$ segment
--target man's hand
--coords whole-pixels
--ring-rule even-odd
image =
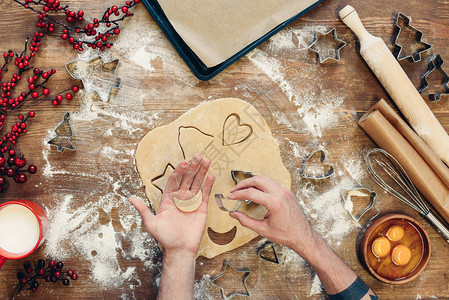
[[[256,176],[240,182],[240,183],[233,188],[227,198],[235,200],[240,199],[250,201],[263,205],[268,211],[263,220],[257,220],[239,211],[230,213],[230,216],[238,220],[242,225],[251,229],[263,236],[268,238],[273,241],[287,246],[298,252],[301,256],[305,256],[305,251],[311,248],[310,241],[315,240],[317,234],[309,224],[298,201],[293,193],[280,185],[272,179],[265,177]]]
[[[174,197],[183,200],[187,200],[193,197],[199,192],[210,165],[210,160],[203,158],[201,154],[197,154],[190,162],[183,160],[175,169],[169,177],[164,191],[159,209],[155,216],[150,210],[146,204],[139,199],[131,196],[129,200],[136,208],[141,216],[146,230],[163,246],[166,253],[178,255],[179,254],[195,257],[199,247],[205,228],[207,216],[207,211],[208,202],[214,179],[213,175],[208,175],[205,181],[202,191],[202,202],[199,208],[193,212],[184,212],[178,209],[174,202]]]

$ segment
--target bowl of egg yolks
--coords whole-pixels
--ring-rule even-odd
[[[409,216],[402,214],[388,214],[377,219],[368,227],[361,241],[361,253],[368,269],[377,279],[390,284],[401,284],[409,282],[421,274],[424,270],[430,258],[431,250],[430,239],[427,232],[419,222]]]

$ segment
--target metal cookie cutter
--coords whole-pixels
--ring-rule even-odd
[[[119,59],[116,59],[109,62],[104,62],[102,57],[98,56],[88,61],[79,58],[70,62],[65,65],[67,72],[75,79],[81,80],[87,93],[96,92],[103,102],[108,102],[113,88],[119,89],[121,85],[121,79],[115,74],[119,64]]]
[[[353,188],[341,189],[340,194],[341,201],[344,208],[350,215],[353,220],[358,223],[364,214],[371,209],[374,205],[377,194],[373,191],[365,187],[351,187]],[[352,197],[370,197],[370,201],[367,207],[360,212],[358,216],[354,216],[352,212],[353,206],[352,200],[351,202]]]
[[[250,178],[255,176],[250,172],[247,172],[239,170],[231,170],[231,176],[236,185],[241,181]],[[251,203],[251,201],[249,200],[244,200],[247,205]]]
[[[336,61],[340,61],[340,49],[344,47],[347,43],[342,40],[337,38],[336,29],[337,28],[333,28],[329,31],[324,33],[319,32],[315,32],[313,42],[307,48],[316,53],[317,53],[318,57],[320,63],[322,63],[329,59],[335,60]],[[332,34],[332,37],[329,36]]]
[[[71,150],[76,150],[76,148],[72,141],[72,139],[75,135],[70,119],[72,117],[68,111],[64,116],[63,121],[55,128],[56,137],[47,142],[49,144],[57,147],[57,151],[62,152],[66,149]]]
[[[231,200],[225,197],[221,194],[215,194],[215,200],[219,208],[224,211],[233,212],[238,211],[241,207],[243,203],[243,201],[241,200]],[[230,209],[223,204],[224,201],[224,203],[228,203],[230,202],[234,203],[234,207]]]
[[[423,93],[428,95],[429,95],[429,99],[432,101],[438,101],[441,99],[441,95],[444,94],[449,94],[449,76],[442,68],[443,63],[444,65],[444,61],[442,58],[440,54],[438,54],[433,56],[430,60],[428,64],[428,69],[426,73],[421,77],[422,86],[419,90],[420,93],[422,93],[426,90],[429,85],[427,78],[435,69],[438,70],[444,80],[443,87],[445,91],[446,92],[425,93]]]
[[[314,180],[324,179],[329,177],[333,175],[334,171],[333,165],[329,164],[325,164],[324,162],[326,155],[324,151],[320,149],[313,151],[312,153],[308,155],[300,171],[300,175],[302,178],[309,179],[316,179]],[[309,165],[310,161],[316,154],[320,154],[320,162],[324,168],[323,169],[323,170],[327,169],[327,172],[323,174],[310,174],[308,168],[309,170]]]
[[[224,259],[222,270],[220,273],[211,278],[211,283],[220,289],[223,299],[230,299],[234,296],[237,295],[246,296],[250,296],[249,292],[247,288],[246,281],[249,276],[251,272],[249,268],[235,268],[229,261],[225,260]],[[245,290],[245,292],[234,292],[228,295],[226,295],[224,290],[223,287],[216,283],[214,282],[223,276],[226,272],[226,269],[228,265],[232,268],[237,272],[243,273],[242,278],[242,283]]]
[[[410,25],[411,19],[405,15],[400,11],[397,16],[395,25],[397,29],[397,33],[393,44],[395,47],[393,53],[397,60],[401,60],[409,58],[414,62],[419,62],[421,59],[421,53],[427,51],[432,48],[432,45],[422,42],[423,33],[414,27]],[[413,53],[405,55],[402,54],[402,48],[403,48],[398,40],[399,40],[402,31],[402,27],[398,24],[402,19],[405,24],[405,28],[416,32],[415,37],[416,42],[422,46],[418,50],[418,48],[411,49]]]
[[[268,241],[269,242],[264,243],[257,251],[257,253],[258,257],[269,262],[276,263],[274,264],[279,264],[279,260],[273,243]],[[267,255],[266,253],[270,247],[271,247],[271,255]]]

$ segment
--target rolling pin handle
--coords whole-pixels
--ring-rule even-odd
[[[348,5],[344,7],[344,8],[340,10],[339,15],[343,22],[356,34],[360,41],[361,41],[367,37],[371,37],[372,35],[366,30],[361,21],[356,11],[352,6]]]

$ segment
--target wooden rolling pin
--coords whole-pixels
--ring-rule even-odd
[[[411,126],[415,131],[439,157],[444,162],[449,166],[449,136],[436,118],[410,80],[381,38],[371,35],[364,27],[357,13],[353,7],[348,5],[339,11],[339,15],[343,22],[356,34],[360,41],[360,53],[378,79],[394,101]]]

